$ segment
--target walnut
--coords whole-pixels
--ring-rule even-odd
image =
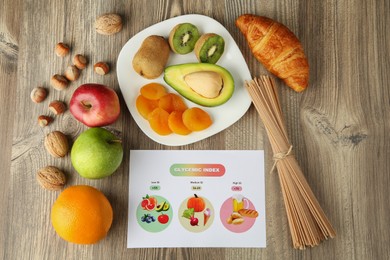
[[[62,132],[58,131],[53,131],[46,136],[44,141],[44,145],[46,149],[52,156],[57,158],[64,157],[68,153],[69,149],[69,143],[67,137]]]
[[[106,35],[111,35],[116,33],[122,30],[122,17],[117,14],[103,14],[97,18],[94,25],[96,30],[99,34]]]
[[[48,190],[59,190],[63,188],[66,183],[66,178],[64,173],[56,167],[52,166],[47,166],[43,168],[42,168],[38,171],[36,176],[37,178],[38,183],[44,188]]]

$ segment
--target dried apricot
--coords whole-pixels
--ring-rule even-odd
[[[172,133],[172,131],[169,127],[168,122],[169,113],[161,108],[158,107],[151,112],[148,117],[148,120],[151,127],[157,134],[163,135],[167,135]]]
[[[184,111],[182,117],[184,125],[189,129],[193,131],[200,131],[205,129],[209,127],[212,123],[212,121],[210,115],[205,111],[200,108],[196,107],[194,107],[188,109]]]
[[[136,107],[138,111],[143,118],[148,119],[148,115],[156,108],[158,107],[158,101],[156,100],[152,100],[148,99],[141,95],[139,95],[136,100]]]
[[[184,125],[182,117],[183,112],[181,111],[174,111],[169,115],[168,120],[168,124],[170,129],[175,133],[181,135],[187,135],[191,133],[192,131],[190,130]]]
[[[161,98],[163,96],[167,94],[167,92],[166,88],[162,85],[158,83],[151,83],[144,85],[140,90],[141,95],[146,98],[152,100],[157,100]]]
[[[183,111],[187,109],[187,107],[183,100],[179,95],[172,93],[168,93],[159,99],[159,107],[170,113],[173,111]]]

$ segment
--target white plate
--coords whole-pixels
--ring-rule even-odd
[[[211,136],[227,128],[241,118],[247,111],[251,103],[251,99],[244,86],[244,81],[251,79],[250,71],[239,49],[234,40],[226,29],[217,21],[209,17],[201,15],[192,14],[172,18],[149,27],[140,32],[130,39],[123,47],[118,57],[117,64],[117,75],[120,88],[127,106],[131,114],[138,125],[145,134],[155,141],[164,145],[175,146],[184,145],[196,142]],[[230,100],[224,104],[216,107],[203,107],[184,99],[188,107],[200,107],[209,113],[212,117],[213,123],[208,129],[183,136],[175,134],[164,136],[159,135],[150,128],[148,121],[143,118],[138,112],[136,108],[135,101],[139,93],[139,89],[144,85],[151,82],[157,82],[163,84],[171,93],[178,93],[163,80],[163,74],[156,79],[150,80],[144,78],[138,75],[134,70],[132,66],[132,59],[146,37],[152,35],[159,35],[163,36],[167,39],[172,28],[176,25],[185,22],[193,23],[199,30],[201,34],[214,32],[222,36],[225,41],[225,50],[217,64],[229,70],[234,79],[235,85],[234,93]],[[171,51],[167,66],[184,63],[197,62],[194,52],[184,55],[175,54]]]

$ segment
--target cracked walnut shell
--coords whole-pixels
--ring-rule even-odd
[[[65,157],[69,150],[69,143],[67,138],[66,135],[59,131],[53,131],[46,136],[44,141],[44,145],[47,151],[54,157],[58,158]]]
[[[44,188],[48,190],[60,190],[66,183],[66,178],[64,173],[56,167],[52,166],[47,166],[45,167],[40,169],[37,173],[36,177],[39,184]]]

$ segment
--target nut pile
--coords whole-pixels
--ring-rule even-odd
[[[76,53],[71,60],[72,64],[68,65],[62,74],[54,74],[50,79],[50,84],[56,91],[63,91],[67,89],[70,83],[79,79],[81,75],[81,71],[87,67],[89,62],[87,57],[84,54]],[[36,177],[39,184],[44,188],[48,190],[60,190],[66,183],[66,176],[61,170],[54,166],[47,166],[38,170]],[[52,131],[45,136],[44,141],[44,146],[48,153],[55,158],[63,158],[69,153],[70,145],[67,136],[60,131]],[[122,30],[122,17],[116,14],[103,14],[97,18],[94,24],[97,33],[104,35],[111,35],[117,33]],[[48,89],[42,86],[39,86],[32,89],[30,97],[33,102],[38,104],[43,102],[48,97]],[[49,102],[48,109],[54,116],[59,116],[66,112],[67,106],[62,100],[53,100]],[[61,58],[68,56],[71,52],[71,46],[63,42],[58,42],[55,46],[54,51],[55,55]],[[110,70],[108,63],[103,61],[99,61],[94,64],[93,69],[96,74],[101,75],[106,75]],[[45,127],[51,124],[54,120],[53,115],[45,115],[43,114],[38,116],[38,126]]]

